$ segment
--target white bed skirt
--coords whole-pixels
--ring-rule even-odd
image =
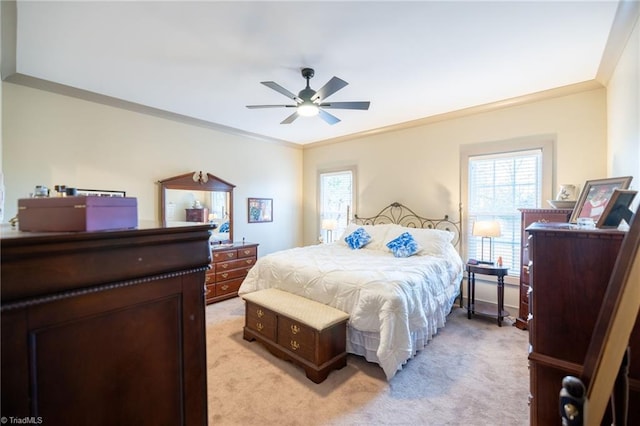
[[[457,291],[437,312],[429,323],[427,327],[411,332],[411,339],[412,351],[404,356],[398,356],[394,359],[380,360],[377,354],[380,343],[380,333],[376,332],[368,332],[357,330],[350,326],[347,327],[347,337],[346,348],[347,352],[355,355],[362,356],[369,362],[376,363],[381,366],[388,380],[392,378],[398,370],[401,370],[403,366],[421,350],[426,347],[428,343],[446,323],[446,317],[450,312],[453,305],[459,294]]]

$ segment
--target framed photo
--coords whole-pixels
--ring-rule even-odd
[[[124,191],[102,190],[86,189],[77,189],[77,196],[86,196],[109,197],[126,197],[126,192]]]
[[[248,222],[250,223],[273,222],[273,200],[269,198],[248,198]]]
[[[633,176],[621,177],[586,181],[574,208],[570,221],[572,223],[576,223],[579,218],[592,218],[596,224],[602,215],[615,189],[628,189]]]
[[[633,214],[629,207],[634,198],[637,193],[635,190],[629,190],[615,189],[612,195],[596,225],[597,228],[613,228],[618,227],[623,218],[629,225]]]

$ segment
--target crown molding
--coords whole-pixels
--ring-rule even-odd
[[[304,145],[305,149],[315,148],[321,146],[333,144],[361,138],[376,135],[422,126],[444,121],[456,119],[478,114],[496,111],[501,109],[528,104],[545,100],[603,88],[605,86],[596,80],[591,80],[583,82],[569,85],[516,97],[471,107],[393,125],[383,127],[342,137],[329,139]]]
[[[596,80],[606,86],[611,78],[619,60],[634,29],[635,25],[638,25],[640,17],[640,1],[636,0],[620,0],[608,39],[603,54],[599,68],[596,75]]]
[[[5,77],[4,81],[11,83],[79,99],[129,111],[156,117],[181,123],[204,128],[238,136],[281,145],[298,149],[302,149],[299,144],[245,131],[227,126],[148,106],[116,98],[34,77],[18,73]]]

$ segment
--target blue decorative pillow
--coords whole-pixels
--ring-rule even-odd
[[[420,250],[420,246],[418,244],[409,232],[404,232],[396,238],[387,243],[387,247],[391,250],[395,257],[408,257],[416,253]]]
[[[225,233],[225,232],[229,232],[230,230],[229,222],[224,222],[220,227],[218,232]]]
[[[346,237],[345,236],[345,241],[350,248],[355,249],[359,249],[363,247],[371,241],[372,237],[366,232],[364,228],[360,227],[359,228]]]

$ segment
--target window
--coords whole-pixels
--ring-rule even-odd
[[[355,169],[343,169],[334,171],[320,172],[319,177],[319,234],[323,241],[328,242],[332,242],[342,235],[348,224],[349,218],[353,213],[354,209],[355,189]]]
[[[504,266],[509,268],[509,277],[518,277],[520,270],[521,232],[521,217],[520,208],[539,208],[544,198],[550,199],[551,187],[552,141],[542,141],[529,140],[492,144],[478,144],[462,154],[463,186],[463,200],[466,199],[466,208],[465,239],[467,243],[467,257],[472,258],[489,260],[489,246],[487,240],[472,235],[473,225],[476,221],[496,221],[500,223],[501,236],[492,239],[493,255],[491,260],[495,261],[501,256]]]

